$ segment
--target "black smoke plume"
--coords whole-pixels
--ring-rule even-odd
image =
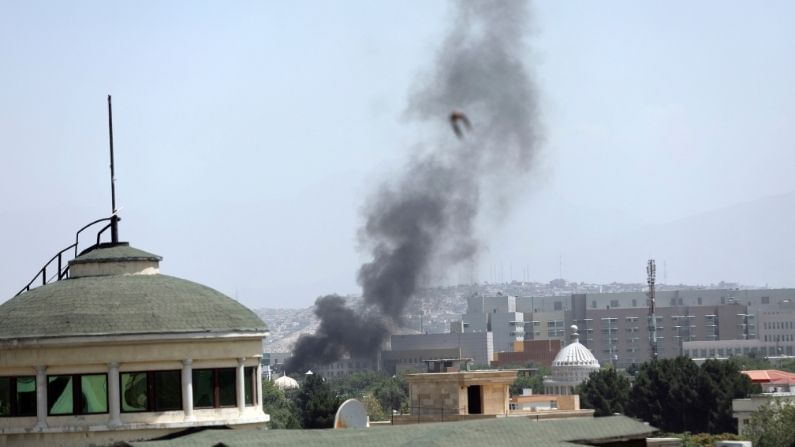
[[[321,324],[316,333],[299,337],[287,369],[291,372],[302,371],[312,364],[331,363],[343,355],[374,356],[392,327],[400,324],[404,308],[416,293],[418,287],[449,267],[474,260],[480,247],[475,229],[481,201],[485,199],[503,209],[510,204],[510,188],[521,188],[521,181],[530,169],[540,141],[535,88],[524,62],[531,54],[524,42],[529,26],[529,12],[525,3],[518,1],[489,0],[455,2],[456,12],[452,28],[438,52],[432,71],[421,77],[409,101],[407,116],[433,128],[431,140],[420,142],[415,156],[396,179],[381,186],[365,207],[365,222],[359,236],[373,257],[358,271],[358,281],[362,288],[364,305],[359,314],[345,306],[341,298],[334,296],[320,297],[314,307]],[[473,126],[461,139],[454,137],[447,119],[454,110],[465,112]]]

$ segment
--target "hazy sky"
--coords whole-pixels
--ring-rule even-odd
[[[356,270],[368,257],[356,247],[361,205],[382,180],[398,172],[423,133],[404,117],[407,99],[419,75],[430,71],[434,53],[449,26],[450,8],[445,1],[356,1],[322,2],[68,2],[0,1],[0,222],[0,243],[7,255],[0,271],[0,301],[15,294],[50,256],[69,244],[81,225],[110,213],[106,95],[113,94],[118,202],[122,208],[121,239],[165,257],[160,271],[207,284],[253,307],[306,307],[321,293],[357,293]],[[479,221],[484,247],[477,275],[452,272],[443,281],[513,279],[550,280],[562,275],[576,281],[644,281],[644,259],[661,256],[653,242],[646,244],[643,230],[710,211],[795,191],[793,129],[795,107],[795,3],[706,1],[606,2],[548,0],[534,3],[535,34],[528,36],[527,62],[535,69],[546,142],[531,179],[515,192],[516,202],[510,215],[486,213]],[[672,254],[666,259],[669,282],[707,283],[722,280],[793,287],[787,267],[779,271],[754,262],[704,268]]]

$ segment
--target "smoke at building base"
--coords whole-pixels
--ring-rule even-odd
[[[418,142],[419,150],[403,170],[376,190],[364,207],[365,222],[360,231],[360,239],[371,255],[371,260],[360,267],[357,279],[362,288],[363,308],[356,311],[346,306],[343,299],[334,295],[317,298],[314,311],[321,323],[315,334],[300,336],[294,348],[293,357],[286,366],[287,371],[299,372],[314,364],[328,364],[346,355],[354,357],[374,356],[392,328],[400,325],[405,307],[414,296],[419,286],[428,282],[435,273],[460,264],[475,261],[481,246],[476,233],[476,220],[483,203],[495,204],[502,209],[510,208],[513,187],[521,189],[534,160],[540,141],[535,85],[524,61],[530,54],[524,40],[530,30],[529,8],[523,1],[457,1],[450,30],[437,54],[431,70],[418,78],[417,87],[410,95],[406,116],[433,129],[430,140]],[[464,111],[471,125],[464,134],[459,127],[453,134],[447,121],[457,111]]]

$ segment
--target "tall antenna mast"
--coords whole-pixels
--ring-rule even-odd
[[[656,302],[655,293],[655,289],[656,267],[654,259],[649,259],[647,265],[647,277],[649,306],[649,337],[651,357],[652,360],[656,360],[658,355],[657,342],[657,331],[655,309]]]
[[[114,244],[118,243],[118,223],[119,219],[117,213],[115,190],[115,181],[114,158],[113,137],[112,114],[111,95],[108,95],[108,107],[109,129],[110,162],[111,180],[111,196],[112,204],[111,227],[111,242]]]

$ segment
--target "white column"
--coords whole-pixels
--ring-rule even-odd
[[[119,362],[112,362],[108,364],[108,385],[110,418],[109,423],[110,426],[121,426],[120,411],[120,387],[119,366]]]
[[[42,429],[47,427],[46,417],[47,419],[47,379],[46,374],[47,366],[35,366],[36,374],[36,405],[37,421],[35,427],[37,429]]]
[[[255,405],[259,407],[260,410],[262,410],[262,367],[261,363],[262,359],[261,358],[257,358],[258,361],[256,373],[256,394]]]
[[[186,421],[190,421],[194,420],[193,409],[193,397],[192,374],[192,359],[186,359],[182,361],[183,365],[182,372],[182,395],[184,418]]]
[[[236,372],[236,381],[237,403],[237,407],[241,414],[245,408],[245,378],[244,376],[245,358],[240,357],[242,358],[238,358],[238,364]]]

